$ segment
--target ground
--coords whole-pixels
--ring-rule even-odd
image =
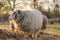
[[[0,40],[60,40],[60,24],[59,23],[49,24],[47,26],[47,30],[46,28],[45,33],[40,34],[38,38],[37,38],[32,39],[31,37],[25,38],[24,38],[21,32],[15,33],[11,30],[9,30],[9,24],[6,22],[0,22]]]

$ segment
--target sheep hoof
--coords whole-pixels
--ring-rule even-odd
[[[24,34],[24,38],[28,38],[28,34]]]

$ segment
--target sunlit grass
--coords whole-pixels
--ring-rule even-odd
[[[47,33],[58,34],[60,35],[60,23],[55,23],[53,24],[48,24],[46,30]],[[0,22],[0,29],[6,29],[10,28],[8,24],[10,23],[7,22]]]
[[[46,31],[52,31],[50,32],[60,33],[60,23],[56,23],[52,24],[48,24],[47,27]]]

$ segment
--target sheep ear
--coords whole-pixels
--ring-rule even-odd
[[[19,10],[16,11],[17,15],[17,20],[18,22],[22,19],[25,14],[23,14],[23,11]]]

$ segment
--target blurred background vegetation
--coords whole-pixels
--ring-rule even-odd
[[[0,18],[3,17],[4,18],[8,18],[9,15],[12,10],[13,8],[13,10],[20,9],[24,10],[29,9],[36,9],[40,11],[49,18],[60,18],[60,1],[58,0],[0,0]]]
[[[50,20],[51,21],[51,23],[53,23],[55,21],[55,19],[58,19],[59,18],[59,21],[60,21],[60,0],[0,0],[0,21],[3,20],[2,22],[0,22],[0,28],[1,26],[4,28],[5,28],[5,24],[9,24],[6,22],[6,23],[3,22],[8,20],[8,16],[11,14],[11,11],[13,11],[13,10],[21,9],[21,10],[30,10],[30,9],[36,9],[40,11],[50,19],[51,18],[52,20]],[[53,32],[54,31],[57,34],[57,33],[60,33],[60,23],[58,24],[59,23],[49,24],[47,25],[47,29],[46,29],[47,31],[52,31]],[[2,23],[4,26],[2,26]],[[14,9],[12,10],[12,9]],[[4,20],[3,19],[4,19]]]

